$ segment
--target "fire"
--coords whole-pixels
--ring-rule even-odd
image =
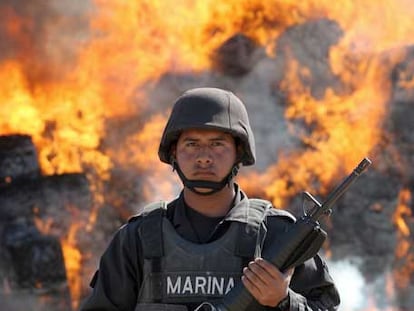
[[[305,189],[313,193],[327,194],[330,186],[347,174],[363,156],[373,155],[384,138],[381,128],[387,112],[391,89],[389,76],[394,65],[405,57],[403,46],[412,40],[414,8],[410,0],[353,1],[334,2],[330,0],[315,1],[255,1],[249,0],[227,1],[210,0],[202,1],[114,1],[96,0],[76,9],[67,1],[50,6],[51,17],[45,19],[48,10],[27,14],[8,1],[0,6],[3,19],[0,34],[7,48],[0,60],[0,130],[2,135],[18,133],[30,135],[36,145],[43,174],[83,172],[88,176],[95,202],[80,226],[75,221],[61,241],[75,309],[81,297],[79,266],[84,258],[76,240],[79,231],[93,232],[99,210],[109,200],[118,207],[123,201],[105,194],[105,184],[113,178],[113,170],[121,168],[143,176],[141,199],[145,201],[169,197],[176,192],[176,179],[169,179],[168,167],[159,163],[156,153],[166,114],[165,103],[150,101],[157,92],[156,86],[166,74],[201,77],[212,69],[212,55],[227,40],[237,34],[244,34],[267,52],[267,57],[276,57],[277,39],[288,29],[312,20],[325,18],[336,22],[343,33],[327,52],[326,59],[329,69],[342,87],[341,92],[329,86],[316,98],[307,82],[312,81],[314,72],[299,62],[293,51],[286,49],[286,68],[280,82],[275,86],[286,98],[285,118],[291,135],[299,140],[303,148],[284,150],[277,155],[277,162],[269,165],[265,171],[248,171],[240,176],[239,183],[250,192],[262,191],[276,206],[285,207],[290,199]],[[411,235],[407,223],[407,191],[402,191],[400,198],[399,212],[393,218],[402,238]],[[62,33],[76,24],[70,20],[80,14],[86,19],[85,27],[69,39]],[[395,255],[400,258],[409,255],[410,246],[403,238]],[[174,95],[182,91],[178,82],[172,86]],[[413,88],[414,80],[407,78],[404,87]],[[38,227],[46,231],[51,224],[39,222]],[[120,213],[125,219],[130,211],[124,210]],[[408,256],[407,265],[414,261]],[[118,123],[129,125],[118,128]]]
[[[72,304],[72,309],[75,310],[78,308],[82,293],[82,260],[84,256],[81,252],[78,245],[77,236],[83,225],[81,221],[76,221],[79,215],[76,211],[76,208],[68,206],[68,210],[71,212],[74,219],[71,223],[69,228],[64,236],[61,236],[61,249],[64,260],[67,280],[69,288]],[[54,234],[54,231],[58,231],[56,221],[50,217],[44,218],[41,217],[36,208],[34,211],[35,216],[34,221],[37,228],[43,235]],[[42,288],[43,284],[39,281],[36,285],[37,288]]]
[[[44,124],[41,120],[35,101],[32,97],[25,82],[25,78],[18,63],[13,61],[0,63],[0,78],[2,82],[0,88],[0,99],[2,103],[1,116],[1,127],[3,133],[13,133],[20,130],[22,124],[26,124],[26,131],[32,134],[40,135],[44,128]]]
[[[128,167],[133,167],[144,176],[147,176],[143,188],[143,197],[148,198],[152,197],[159,200],[168,197],[177,192],[177,187],[174,187],[174,182],[180,184],[178,179],[174,175],[169,173],[172,169],[160,162],[158,158],[154,157],[148,157],[148,155],[156,155],[158,151],[158,142],[160,141],[162,132],[166,121],[165,117],[161,115],[156,115],[147,122],[139,132],[129,138],[126,142],[125,152],[118,154],[117,161],[119,161],[119,165],[124,165]],[[170,178],[167,177],[169,174]]]
[[[304,189],[326,193],[327,189],[325,187],[351,171],[363,156],[371,153],[371,148],[379,143],[381,139],[381,133],[375,130],[380,127],[386,108],[386,100],[389,86],[383,77],[383,72],[375,64],[370,72],[365,73],[363,85],[360,89],[347,96],[337,96],[329,88],[322,100],[315,100],[310,94],[308,90],[293,77],[283,81],[282,87],[286,88],[289,96],[290,105],[286,111],[286,118],[292,120],[302,120],[306,124],[313,127],[313,131],[307,134],[299,132],[295,134],[309,147],[306,152],[294,152],[282,155],[281,160],[267,171],[260,183],[267,184],[266,191],[267,195],[272,198],[275,204],[279,206],[284,206],[283,198],[290,198]],[[291,163],[298,163],[298,167],[292,170]],[[317,180],[319,184],[313,184]],[[294,63],[293,68],[298,66]],[[291,130],[295,130],[294,125]]]
[[[410,204],[409,203],[411,199],[411,192],[407,189],[403,189],[400,193],[399,198],[399,202],[398,206],[394,215],[394,222],[398,228],[400,233],[403,237],[407,237],[410,235],[410,231],[409,226],[406,219],[412,216],[412,212],[408,204]],[[402,254],[401,252],[398,257],[402,257],[406,254],[403,250]]]
[[[81,279],[82,275],[82,256],[81,252],[78,247],[77,243],[76,234],[79,229],[79,223],[73,223],[69,230],[67,236],[61,240],[63,255],[64,256],[66,272],[72,301],[72,309],[75,310],[78,308],[82,293],[82,284]]]
[[[409,202],[411,202],[411,192],[407,189],[403,189],[400,194],[397,208],[393,216],[393,220],[398,230],[398,243],[395,252],[397,260],[403,260],[405,264],[397,268],[395,272],[396,286],[403,288],[407,287],[411,279],[414,272],[414,253],[409,239],[410,235],[410,224],[412,221],[412,211],[409,206]]]

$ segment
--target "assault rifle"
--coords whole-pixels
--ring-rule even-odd
[[[364,158],[348,177],[329,194],[325,202],[321,203],[308,192],[303,192],[304,200],[312,202],[314,206],[308,213],[303,205],[304,215],[296,221],[294,225],[271,247],[264,251],[263,257],[271,262],[283,272],[292,267],[298,266],[316,255],[320,249],[327,235],[325,231],[321,228],[318,221],[321,216],[331,213],[331,208],[334,204],[349,188],[371,163],[368,158]],[[201,304],[196,310],[199,311],[244,311],[255,299],[248,291],[240,281],[239,283],[229,291],[218,304],[206,303]]]

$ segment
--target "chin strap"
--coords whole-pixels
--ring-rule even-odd
[[[233,178],[237,175],[239,168],[238,164],[234,164],[230,171],[221,181],[217,182],[201,180],[191,180],[187,179],[175,160],[172,162],[173,170],[177,171],[177,173],[183,184],[186,187],[192,191],[200,195],[210,195],[215,193],[223,189],[226,185],[230,185]],[[205,192],[200,192],[194,188],[204,188],[211,189],[211,191]]]

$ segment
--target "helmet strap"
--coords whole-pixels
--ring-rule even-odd
[[[227,185],[230,186],[231,182],[238,172],[239,168],[238,163],[234,164],[230,171],[221,181],[217,182],[201,180],[191,180],[185,177],[184,173],[183,173],[178,164],[174,159],[172,162],[173,170],[177,171],[177,173],[183,184],[186,187],[195,193],[199,195],[210,195],[220,191]],[[198,188],[204,188],[211,189],[211,191],[205,192],[201,192],[195,189]]]

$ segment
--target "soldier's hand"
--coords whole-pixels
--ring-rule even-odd
[[[255,260],[250,262],[243,270],[242,282],[246,288],[258,302],[262,305],[274,307],[278,305],[280,301],[284,299],[288,294],[288,289],[291,277],[293,273],[293,269],[288,270],[286,273],[281,273],[279,269],[269,262],[261,258],[256,258]]]

